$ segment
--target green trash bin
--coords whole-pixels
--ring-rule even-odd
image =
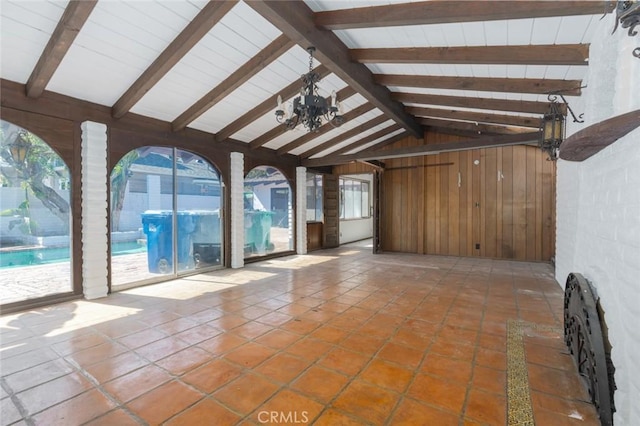
[[[249,210],[245,210],[245,255],[256,254],[263,255],[274,250],[275,246],[271,241],[270,236],[272,220],[274,213],[269,211]]]

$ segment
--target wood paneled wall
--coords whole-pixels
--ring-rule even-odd
[[[415,253],[498,258],[537,261],[549,261],[554,254],[555,236],[555,163],[546,160],[546,155],[534,146],[515,146],[446,153],[429,156],[387,160],[383,177],[381,225],[383,250]],[[456,136],[427,133],[425,139],[428,144],[461,140]],[[394,143],[395,148],[424,143],[411,138]]]

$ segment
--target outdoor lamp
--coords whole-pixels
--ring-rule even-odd
[[[23,132],[20,132],[14,141],[9,146],[10,151],[13,161],[20,164],[24,163],[31,145],[25,141]]]
[[[549,155],[549,160],[553,161],[557,160],[558,156],[559,148],[564,138],[564,116],[561,111],[556,97],[550,95],[548,99],[550,100],[550,105],[549,112],[543,116],[541,124],[541,139],[539,143],[539,148]]]

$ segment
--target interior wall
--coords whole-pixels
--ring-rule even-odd
[[[556,279],[563,288],[570,272],[582,273],[597,290],[607,327],[616,382],[614,425],[640,425],[640,368],[636,357],[640,349],[640,332],[636,324],[640,314],[640,192],[640,129],[637,129],[583,162],[558,161],[557,256]],[[598,22],[590,49],[589,70],[581,98],[573,100],[571,107],[578,113],[584,113],[585,122],[581,124],[569,121],[568,135],[614,116],[640,109],[640,60],[633,57],[631,51],[638,46],[638,37],[629,37],[623,28],[611,35],[615,16],[610,14]]]
[[[555,163],[546,160],[546,155],[536,148],[528,145],[446,153],[427,156],[387,160],[383,176],[381,226],[383,250],[427,254],[470,256],[537,261],[549,261],[554,255],[555,225]],[[427,133],[424,140],[428,143],[440,143],[461,140],[459,136]],[[422,142],[411,137],[393,144],[393,148],[407,147]]]

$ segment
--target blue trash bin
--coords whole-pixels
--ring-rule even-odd
[[[194,263],[192,247],[193,234],[197,226],[198,218],[199,220],[197,213],[192,211],[179,211],[177,214],[177,220],[178,234],[177,249],[179,269],[180,270],[190,269],[194,267]]]
[[[147,246],[148,268],[150,272],[165,274],[173,272],[173,260],[172,241],[173,235],[172,226],[173,222],[172,211],[147,211],[142,214],[143,231],[147,236]],[[177,212],[178,241],[177,246],[178,263],[180,271],[194,267],[193,236],[201,216],[198,212],[186,211]]]
[[[142,215],[143,230],[147,237],[147,250],[148,266],[149,272],[166,274],[171,273],[173,269],[172,232],[172,211],[145,211]]]

